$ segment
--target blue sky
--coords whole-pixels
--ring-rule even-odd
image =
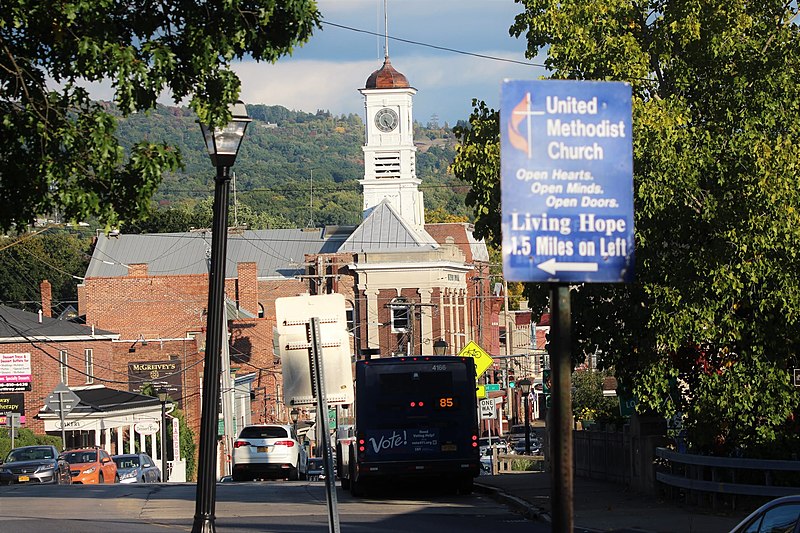
[[[414,119],[426,124],[435,113],[441,125],[446,122],[451,126],[470,115],[472,98],[482,99],[495,109],[499,106],[500,84],[503,79],[534,79],[542,75],[541,61],[525,60],[525,40],[509,37],[508,29],[523,6],[507,0],[388,0],[388,35],[401,39],[524,63],[490,60],[389,39],[389,53],[393,66],[407,77],[411,85],[419,91],[414,100]],[[324,108],[335,114],[355,113],[363,116],[363,98],[358,92],[370,74],[382,66],[385,39],[365,32],[384,34],[383,0],[318,0],[318,6],[325,22],[307,44],[274,64],[246,61],[235,64],[234,68],[242,81],[242,100],[249,104],[281,105],[290,109],[311,112]],[[331,24],[353,28],[364,32],[340,28]]]

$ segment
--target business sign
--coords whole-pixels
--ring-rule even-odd
[[[5,425],[8,414],[15,414],[19,416],[19,422],[24,425],[25,421],[25,417],[24,394],[20,393],[0,393],[0,426]]]
[[[160,428],[160,423],[156,421],[145,421],[143,422],[137,422],[134,426],[134,431],[138,434],[148,436],[153,435],[159,432]]]
[[[142,389],[145,385],[151,385],[154,391],[166,390],[172,401],[182,397],[181,390],[181,381],[182,373],[181,362],[178,360],[169,360],[165,361],[160,361],[128,362],[129,392],[141,393]]]
[[[628,83],[555,80],[505,80],[502,86],[501,105],[501,178],[503,257],[504,277],[511,281],[552,282],[630,282],[633,278],[634,254],[632,133],[631,128],[631,89]]]
[[[31,357],[30,353],[5,353],[0,355],[0,392],[14,392],[31,391]]]

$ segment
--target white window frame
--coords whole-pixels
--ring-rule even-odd
[[[93,349],[89,348],[84,349],[85,361],[86,384],[94,384],[94,368],[93,353]]]
[[[405,298],[396,298],[390,307],[390,315],[391,329],[392,333],[406,333],[409,331],[411,324],[411,307]],[[398,323],[404,323],[405,326],[397,326]],[[401,305],[395,305],[395,302]]]
[[[61,381],[64,385],[68,385],[68,352],[65,350],[60,350],[59,355],[60,369],[59,367]]]

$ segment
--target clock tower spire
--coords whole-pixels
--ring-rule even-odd
[[[364,177],[360,182],[363,188],[364,208],[363,214],[365,219],[380,202],[387,198],[406,222],[418,229],[424,228],[424,216],[423,193],[417,188],[421,182],[416,176],[416,150],[413,137],[412,99],[417,90],[410,86],[407,78],[393,67],[388,56],[388,43],[387,39],[387,53],[382,67],[371,74],[361,92],[365,100],[366,122],[366,139],[363,148],[365,167]]]

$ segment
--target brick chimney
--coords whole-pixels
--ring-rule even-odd
[[[43,280],[40,285],[41,299],[42,312],[43,316],[48,317],[52,317],[52,288],[51,283],[47,280]]]

